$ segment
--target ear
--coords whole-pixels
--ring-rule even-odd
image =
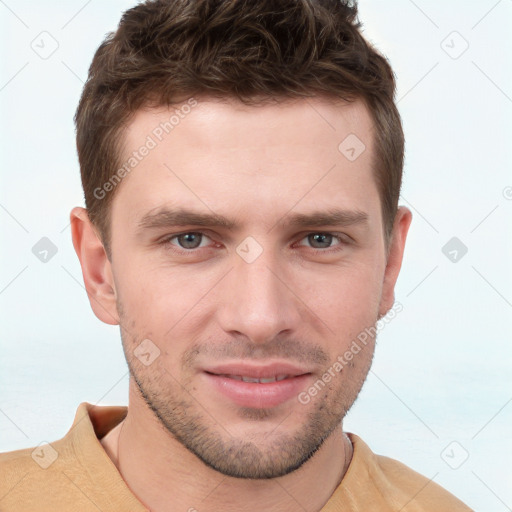
[[[379,308],[379,318],[385,315],[393,305],[395,299],[394,292],[395,284],[398,277],[402,262],[407,234],[412,220],[412,213],[407,207],[400,206],[395,217],[394,224],[389,244],[386,268],[385,270],[383,284],[380,307]]]
[[[80,261],[85,286],[93,312],[103,322],[112,325],[119,325],[119,319],[116,302],[116,294],[111,265],[101,241],[93,225],[89,219],[86,208],[75,207],[71,212],[70,217],[73,244],[77,255]]]

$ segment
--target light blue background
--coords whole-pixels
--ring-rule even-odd
[[[375,452],[396,458],[447,488],[477,510],[500,512],[512,509],[512,323],[512,187],[512,55],[512,0],[460,2],[361,0],[360,12],[365,34],[390,60],[398,79],[398,101],[406,135],[405,178],[401,203],[411,208],[414,216],[396,296],[405,309],[380,333],[373,370],[360,397],[346,419],[345,428],[361,436]],[[92,313],[82,284],[81,271],[71,243],[68,217],[71,207],[83,204],[72,119],[93,53],[107,32],[115,29],[122,11],[135,4],[127,1],[12,1],[0,2],[2,53],[0,68],[1,150],[0,226],[1,236],[0,299],[1,324],[0,395],[0,451],[22,448],[61,438],[70,427],[78,403],[127,404],[128,375],[117,328],[101,324]],[[58,42],[58,49],[47,59],[39,58],[30,45],[45,30]],[[30,250],[43,235],[51,239],[59,251],[47,264],[39,261]],[[468,253],[454,264],[440,250],[455,235],[468,247]],[[451,469],[440,454],[453,442],[448,451],[457,463],[467,450],[469,457],[458,469]],[[457,58],[465,43],[470,46]]]

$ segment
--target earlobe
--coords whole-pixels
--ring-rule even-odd
[[[120,324],[117,310],[115,286],[110,262],[95,228],[89,219],[86,209],[77,207],[71,211],[70,218],[73,244],[81,265],[84,282],[92,309],[96,316],[105,323],[112,325]]]
[[[412,220],[412,212],[407,208],[401,205],[398,209],[395,219],[391,237],[383,283],[380,307],[379,310],[379,318],[385,315],[393,305],[395,299],[394,294],[394,289],[400,270],[403,258],[407,234]]]

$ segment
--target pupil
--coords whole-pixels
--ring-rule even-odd
[[[313,246],[315,242],[316,243],[325,244],[321,247],[329,246],[332,238],[332,235],[326,234],[313,234],[315,235],[310,235],[310,244],[313,240]]]
[[[183,235],[181,235],[181,245],[185,248],[195,248],[199,246],[200,241],[200,237],[201,235],[197,233],[187,233]]]

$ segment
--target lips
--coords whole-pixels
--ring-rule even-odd
[[[267,383],[281,381],[287,378],[294,377],[286,374],[284,375],[278,375],[270,377],[264,378],[259,378],[242,375],[223,374],[222,377],[230,378],[236,380],[245,382],[258,383],[263,383],[261,384]]]
[[[276,362],[259,365],[253,365],[238,363],[225,364],[204,369],[203,376],[207,382],[209,389],[217,391],[223,401],[227,398],[229,402],[242,407],[260,408],[270,408],[275,407],[295,397],[305,388],[307,381],[312,376],[308,368],[300,367],[287,363]]]
[[[252,364],[233,362],[207,367],[203,370],[208,373],[233,377],[240,376],[255,379],[265,379],[279,377],[294,377],[305,374],[310,373],[310,369],[285,362],[269,362],[256,365]]]

